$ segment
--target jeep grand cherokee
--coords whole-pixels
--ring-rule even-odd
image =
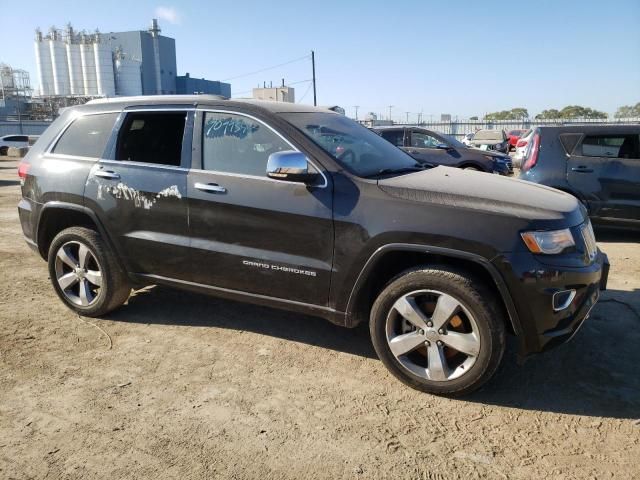
[[[460,395],[476,389],[493,375],[503,356],[506,334],[516,335],[522,355],[539,352],[569,339],[586,319],[606,282],[608,263],[596,245],[586,211],[572,195],[522,181],[440,166],[426,171],[414,159],[379,136],[340,114],[298,104],[227,100],[206,96],[163,96],[100,100],[66,110],[45,132],[18,168],[23,190],[18,212],[27,243],[48,261],[49,274],[56,293],[68,308],[84,316],[102,316],[126,302],[132,288],[162,284],[319,316],[349,328],[368,321],[375,350],[391,373],[412,387],[437,394]]]

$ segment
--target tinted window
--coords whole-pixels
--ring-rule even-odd
[[[443,144],[443,142],[435,137],[421,132],[411,132],[411,146],[417,148],[436,148],[438,144]]]
[[[385,130],[381,132],[381,136],[396,146],[401,147],[405,144],[403,142],[404,136],[404,130]]]
[[[116,159],[146,163],[150,163],[174,166],[180,166],[182,146],[186,116],[186,112],[141,112],[128,114],[120,130],[116,152]]]
[[[4,138],[5,141],[18,142],[26,142],[28,141],[28,137],[26,136],[8,136]]]
[[[411,168],[416,166],[416,161],[402,150],[394,146],[377,134],[350,119],[338,114],[328,113],[304,113],[284,113],[278,114],[299,130],[347,169],[357,175],[364,177],[377,174],[382,170],[393,169]]]
[[[86,115],[78,118],[67,128],[52,150],[53,153],[94,158],[101,158],[107,141],[111,133],[118,114],[114,113],[106,114]]]
[[[616,135],[588,135],[583,139],[581,147],[581,152],[583,156],[596,157],[621,158],[640,158],[639,145],[640,136],[631,134],[628,135],[618,134]]]
[[[266,168],[269,155],[278,151],[291,150],[291,146],[278,135],[264,124],[248,117],[227,113],[206,113],[204,118],[203,135],[203,168],[208,170],[257,176],[266,176]]]

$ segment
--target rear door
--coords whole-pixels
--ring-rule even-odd
[[[451,154],[445,149],[436,147],[440,144],[445,144],[444,140],[423,131],[411,129],[409,136],[409,144],[404,150],[421,163],[426,163],[436,165],[443,165],[454,166],[459,162],[459,158]]]
[[[597,217],[636,221],[640,221],[640,135],[636,133],[614,134],[585,134],[575,147],[567,162],[567,176],[569,184],[576,190],[583,194],[589,203],[591,214]]]
[[[190,216],[190,230],[193,248],[189,263],[194,282],[231,290],[324,306],[328,301],[333,252],[332,186],[328,175],[323,174],[319,186],[310,187],[302,183],[275,180],[266,176],[267,159],[272,152],[297,149],[293,144],[264,121],[238,111],[213,110],[197,112],[195,124],[199,140],[194,143],[194,154],[202,163],[190,171],[187,186]]]
[[[116,130],[109,143],[106,155],[91,170],[85,189],[85,200],[87,205],[96,212],[110,234],[127,266],[134,273],[173,278],[185,278],[189,247],[186,190],[187,169],[190,159],[192,112],[185,109],[150,109],[124,111],[119,119]]]

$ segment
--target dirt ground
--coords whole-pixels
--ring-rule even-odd
[[[609,289],[573,342],[517,366],[512,346],[498,375],[481,391],[461,401],[420,394],[395,381],[376,358],[365,328],[342,329],[322,320],[161,288],[149,288],[136,293],[125,307],[103,319],[84,321],[63,307],[50,286],[45,263],[29,250],[22,238],[16,210],[19,194],[15,161],[0,160],[0,478],[231,478],[240,479],[401,478],[422,479],[467,478],[640,478],[640,235],[598,231],[596,236],[612,262]]]

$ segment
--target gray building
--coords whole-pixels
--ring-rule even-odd
[[[174,39],[159,34],[160,30],[156,20],[154,19],[148,31],[137,31],[100,33],[101,43],[108,44],[113,52],[118,51],[127,58],[140,62],[142,94],[146,95],[155,94],[176,94],[176,48]]]

